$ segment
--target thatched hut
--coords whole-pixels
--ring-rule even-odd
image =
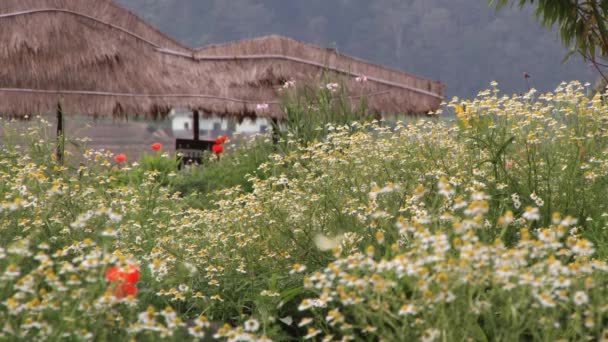
[[[424,112],[438,108],[443,92],[443,84],[339,54],[334,51],[317,47],[286,38],[274,36],[191,49],[164,35],[125,9],[107,0],[1,0],[0,5],[0,75],[0,113],[22,115],[36,113],[54,112],[60,102],[64,112],[109,115],[141,114],[156,117],[165,116],[172,107],[184,107],[209,113],[234,116],[281,116],[277,89],[284,80],[308,81],[317,80],[327,72],[343,76],[353,97],[366,96],[371,107],[381,112]],[[272,110],[258,110],[258,103],[269,103]],[[365,76],[369,82],[354,82],[357,76]]]

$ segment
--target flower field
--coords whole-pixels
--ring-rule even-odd
[[[471,100],[453,99],[443,111],[456,114],[443,119],[440,114],[393,123],[375,120],[325,123],[312,140],[287,132],[276,145],[266,136],[239,147],[222,146],[222,158],[210,154],[204,168],[177,171],[173,157],[156,144],[136,163],[120,152],[86,150],[68,155],[63,166],[54,160],[54,140],[48,137],[49,124],[41,119],[36,129],[8,132],[0,143],[0,340],[173,340],[284,341],[288,340],[353,341],[608,341],[608,105],[601,96],[589,97],[587,87],[573,81],[547,94],[502,95],[494,85]],[[331,110],[322,106],[308,106],[308,113]],[[194,186],[202,176],[212,185]]]

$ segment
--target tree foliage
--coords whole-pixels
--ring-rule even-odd
[[[591,61],[597,65],[596,57],[603,57],[604,58],[608,56],[608,22],[607,18],[608,12],[608,0],[587,0],[583,1],[577,0],[491,0],[499,9],[510,4],[516,4],[521,7],[530,4],[536,3],[536,15],[544,25],[549,27],[558,26],[560,36],[565,45],[572,48],[571,52],[578,52],[586,59]]]

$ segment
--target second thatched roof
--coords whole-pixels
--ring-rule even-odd
[[[286,79],[306,82],[317,81],[329,73],[343,78],[354,97],[367,96],[369,105],[381,112],[425,112],[437,109],[443,94],[444,84],[387,68],[283,37],[273,36],[194,49],[189,48],[164,35],[128,11],[109,0],[1,0],[0,9],[0,113],[21,115],[54,111],[58,102],[62,104],[64,112],[119,116],[130,114],[163,117],[173,107],[185,107],[211,113],[235,116],[281,116],[278,89]],[[270,110],[258,110],[259,103],[270,103]],[[355,76],[367,76],[367,82],[355,82]]]
[[[352,97],[365,97],[369,106],[381,113],[424,113],[438,109],[443,97],[444,84],[442,83],[338,53],[332,49],[323,48],[278,35],[272,35],[251,39],[206,46],[196,49],[194,56],[198,61],[231,63],[237,68],[244,82],[262,87],[266,85],[276,85],[288,79],[309,82],[319,82],[328,76],[339,77],[351,92]],[[236,63],[242,63],[246,67],[238,68]]]

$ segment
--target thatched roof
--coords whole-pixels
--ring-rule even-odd
[[[328,70],[344,76],[354,96],[368,96],[370,104],[379,111],[420,112],[436,109],[441,99],[444,86],[440,83],[389,69],[289,39],[275,36],[205,47],[193,50],[164,35],[128,11],[108,0],[0,0],[0,114],[26,114],[52,112],[60,101],[65,112],[107,115],[141,114],[155,117],[166,115],[171,107],[187,107],[205,112],[239,116],[280,116],[277,87],[283,80],[291,79],[312,81]],[[365,84],[355,84],[354,77],[358,75],[366,75],[370,81]],[[258,103],[270,103],[272,111],[257,112]]]
[[[242,111],[243,104],[213,97],[240,96],[238,92],[227,94],[221,90],[223,86],[210,77],[215,69],[213,65],[200,65],[193,60],[191,49],[182,46],[158,32],[129,12],[107,0],[1,0],[0,5],[0,63],[3,67],[0,73],[0,112],[11,114],[27,114],[53,111],[60,100],[66,113],[114,114],[119,115],[131,113],[155,116],[166,114],[172,106],[196,107],[205,104],[210,110],[225,111]],[[162,53],[169,49],[173,54]],[[190,58],[177,57],[181,54]]]
[[[370,106],[380,112],[389,113],[425,113],[438,108],[443,96],[444,83],[442,83],[338,53],[332,49],[323,48],[278,35],[271,35],[252,39],[206,46],[196,49],[194,55],[197,60],[211,62],[225,61],[235,63],[240,62],[245,63],[241,74],[246,82],[263,84],[276,84],[283,80],[291,79],[309,81],[314,80],[319,81],[329,73],[342,76],[341,80],[345,82],[353,97],[365,96]],[[368,82],[356,82],[358,76],[365,76]]]

